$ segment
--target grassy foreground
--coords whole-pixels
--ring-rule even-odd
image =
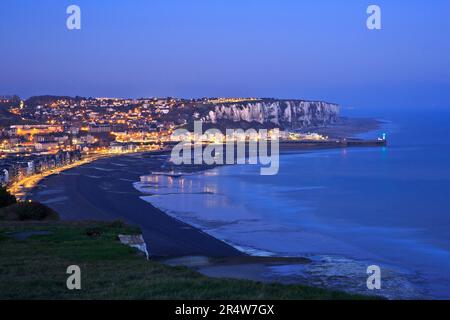
[[[253,281],[212,279],[184,267],[170,267],[155,261],[147,261],[133,249],[121,244],[117,239],[117,234],[139,234],[139,229],[115,223],[83,222],[72,223],[64,222],[0,222],[0,299],[355,299],[364,297],[298,285],[265,284]],[[66,270],[68,265],[80,265],[82,290],[68,290],[66,286],[67,277]],[[49,234],[32,235],[22,240],[19,236],[20,232],[37,230],[49,232]],[[95,230],[95,236],[88,230]]]

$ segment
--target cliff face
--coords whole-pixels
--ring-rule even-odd
[[[339,105],[316,101],[316,102],[296,100],[264,100],[251,102],[221,104],[215,105],[202,120],[205,122],[214,124],[219,123],[223,120],[238,122],[242,121],[249,122],[255,122],[262,124],[274,125],[282,128],[293,129],[298,129],[313,126],[321,126],[333,123],[339,118]]]

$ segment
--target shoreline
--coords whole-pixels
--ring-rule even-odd
[[[140,181],[140,177],[155,172],[162,172],[179,171],[187,173],[199,173],[215,167],[206,165],[191,165],[179,166],[170,164],[167,160],[168,156],[167,151],[150,151],[104,157],[61,172],[57,175],[51,174],[43,178],[32,188],[28,192],[28,198],[40,202],[49,206],[60,214],[62,220],[121,220],[141,227],[151,256],[161,257],[202,256],[215,257],[248,256],[246,253],[223,241],[205,233],[200,229],[179,220],[139,197],[149,195],[136,190],[132,183]],[[359,147],[350,145],[293,143],[294,147],[280,148],[280,154],[298,153],[329,149],[338,149],[344,147]],[[373,120],[370,127],[358,127],[355,132],[361,133],[375,130],[374,123],[380,125],[381,121]],[[348,123],[339,128],[345,133],[348,128]]]
[[[99,154],[85,155],[79,160],[75,162],[62,166],[53,168],[47,171],[31,175],[13,183],[13,184],[8,187],[8,191],[15,195],[19,199],[27,200],[28,194],[43,180],[48,177],[53,175],[57,175],[68,170],[87,164],[94,162],[101,159],[106,159],[123,156],[121,155],[140,154],[146,153],[149,154],[161,154],[168,151],[166,150],[157,150],[153,151],[143,151],[129,152],[121,154],[112,153],[108,154],[100,153]]]
[[[64,171],[58,174],[51,174],[41,179],[27,194],[27,198],[45,204],[59,213],[62,220],[73,221],[85,220],[90,221],[107,221],[120,220],[141,227],[150,255],[159,258],[191,256],[225,257],[252,256],[247,253],[224,241],[211,236],[199,228],[184,222],[176,218],[141,198],[149,195],[138,190],[134,187],[134,183],[140,181],[141,176],[150,175],[154,172],[169,172],[173,171],[168,162],[168,155],[161,152],[144,152],[102,158]],[[218,166],[210,165],[188,165],[183,167],[173,166],[185,174],[200,174]],[[289,154],[324,150],[339,149],[331,146],[316,146],[312,148],[305,146],[301,148],[284,150],[281,154]],[[131,162],[133,171],[128,170]]]
[[[34,188],[44,179],[52,175],[59,174],[63,172],[82,165],[90,163],[103,158],[110,157],[105,155],[100,154],[98,155],[93,155],[90,157],[86,157],[77,161],[60,167],[56,167],[48,171],[32,175],[15,182],[9,187],[8,186],[8,191],[15,195],[19,199],[26,199],[30,191]]]
[[[149,175],[156,171],[172,172],[166,165],[168,156],[163,154],[145,153],[136,153],[112,157],[102,158],[74,168],[69,169],[57,175],[50,175],[42,179],[28,194],[29,198],[47,205],[59,213],[62,220],[75,221],[83,220],[92,221],[105,221],[121,220],[141,227],[143,234],[151,255],[157,258],[169,258],[189,256],[226,257],[237,257],[244,256],[262,258],[250,254],[229,243],[208,234],[198,227],[187,223],[160,209],[151,203],[140,198],[150,195],[135,188],[134,183],[140,181],[140,176]],[[183,174],[201,174],[217,166],[196,165],[198,166],[187,166],[181,170],[177,167]],[[339,149],[325,146],[312,148],[286,150],[280,154],[298,154],[317,151]],[[128,169],[127,162],[133,162],[134,171],[122,170],[118,171],[112,168],[114,166]],[[137,161],[143,161],[146,158],[154,163],[135,166]],[[98,179],[101,183],[97,184]]]

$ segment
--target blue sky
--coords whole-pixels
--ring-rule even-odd
[[[398,0],[394,1],[330,0],[303,1],[295,0],[84,0],[1,0],[0,8],[0,94],[15,93],[24,96],[43,94],[98,96],[166,96],[189,97],[216,96],[247,96],[318,99],[336,102],[346,106],[379,107],[413,107],[417,106],[450,107],[450,0]],[[382,30],[372,32],[366,28],[366,9],[369,4],[378,4],[382,10]],[[66,7],[72,4],[80,5],[82,15],[82,30],[69,31],[66,27]]]

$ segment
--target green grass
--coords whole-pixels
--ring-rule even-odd
[[[89,222],[78,223],[58,222],[36,223],[16,223],[0,223],[0,299],[355,299],[364,297],[338,292],[298,285],[265,284],[251,281],[220,279],[209,278],[185,267],[170,267],[156,261],[147,261],[133,249],[123,245],[116,239],[118,234],[135,234],[139,232],[136,228],[105,223]],[[74,264],[81,267],[82,290],[70,290],[66,289],[67,267]],[[43,230],[52,232],[47,235],[34,235],[24,240],[15,240],[13,233],[32,230]],[[89,237],[85,232],[91,228],[100,228],[102,232],[99,237]]]

